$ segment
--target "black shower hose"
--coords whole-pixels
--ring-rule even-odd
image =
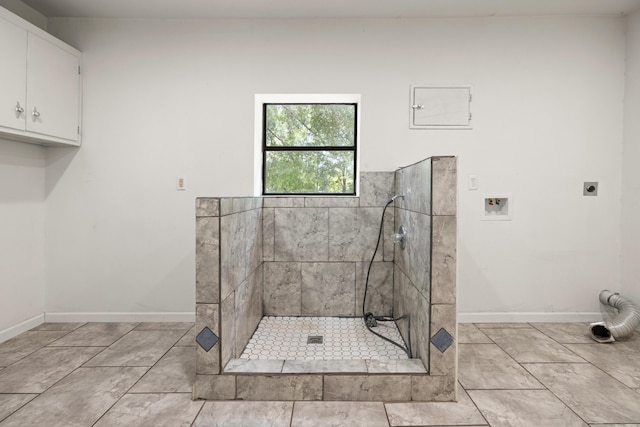
[[[411,358],[411,338],[410,318],[406,315],[397,318],[384,316],[375,316],[370,312],[366,312],[366,300],[369,283],[369,279],[372,266],[380,244],[384,226],[384,219],[387,208],[394,202],[394,199],[390,199],[386,204],[383,209],[377,241],[373,254],[369,263],[365,282],[364,293],[362,305],[362,314],[364,323],[366,327],[370,332],[386,341],[387,341],[400,348]],[[371,328],[368,321],[373,318],[375,321],[386,322],[391,322],[407,318],[407,326],[408,344],[406,347],[378,333]]]

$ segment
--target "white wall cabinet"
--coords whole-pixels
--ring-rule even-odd
[[[24,109],[26,102],[26,69],[27,31],[0,18],[0,49],[2,60],[2,66],[0,66],[0,94],[1,98],[0,115],[0,127],[25,130],[25,118]]]
[[[63,145],[80,146],[81,90],[81,83],[79,71],[81,55],[79,51],[65,44],[38,28],[0,7],[0,55],[2,62],[0,69],[0,137],[45,145]]]

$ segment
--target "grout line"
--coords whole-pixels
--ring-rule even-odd
[[[539,361],[521,362],[515,359],[515,357],[510,354],[506,349],[495,340],[489,336],[492,341],[506,353],[519,364],[526,363],[589,363],[583,358],[572,351],[563,345],[558,343],[554,340],[550,339],[550,338],[543,334],[544,337],[561,346],[572,355],[582,360],[582,362],[576,361]],[[502,330],[507,329],[513,330],[522,329],[529,329],[527,328],[501,328]],[[536,331],[538,329],[532,328]]]
[[[73,331],[34,331],[33,329],[24,332],[18,336],[11,338],[13,339],[21,336],[30,332],[67,332],[67,333],[45,344],[26,354],[15,361],[7,365],[2,367],[2,369],[7,368],[17,363],[34,354],[38,351],[49,346],[56,341],[64,337]],[[8,340],[0,344],[3,345],[11,340]]]
[[[181,341],[193,328],[194,330],[194,337],[195,335],[195,324],[185,332],[172,347],[186,347],[183,345],[177,345],[177,343]],[[189,346],[191,346],[190,344]]]
[[[573,355],[579,358],[588,363],[583,357],[574,352],[563,343],[561,343],[542,331],[541,331],[537,328],[535,326],[531,325],[534,329],[535,330],[539,332],[544,336],[555,343],[559,345],[567,351],[571,353]],[[578,363],[580,362],[576,362],[574,363]]]
[[[16,408],[11,412],[7,413],[4,417],[0,418],[0,423],[7,419],[14,414],[38,397],[41,394],[31,393],[27,393],[30,394],[35,394],[37,395],[28,400],[23,403],[23,404]],[[14,394],[28,394],[26,393],[11,393]]]
[[[48,345],[42,348],[49,348],[53,349],[64,348],[84,348],[82,347],[91,348],[108,348],[111,344],[107,345],[74,345],[56,346]]]
[[[390,426],[391,426],[391,421],[389,417],[389,415],[387,409],[387,404],[385,402],[381,402],[384,410],[387,421],[387,425]]]
[[[128,393],[140,380],[142,378],[148,373],[151,368],[148,368],[146,372],[130,387],[111,405],[110,405],[108,409],[103,412],[99,417],[92,425],[93,426],[97,424],[109,411],[119,403],[122,398],[128,394]],[[91,367],[87,367],[86,369],[91,369]]]
[[[289,425],[290,427],[293,426],[293,416],[295,408],[298,402],[299,401],[294,401],[292,402],[291,413]]]
[[[149,367],[143,366],[88,366],[83,368],[88,369],[105,367],[114,368],[147,368],[144,374],[142,375],[105,411],[99,417],[92,426],[97,424],[113,407],[119,403],[121,399],[129,393],[151,370],[175,345],[175,343],[168,350]],[[101,354],[107,349],[114,345],[126,336],[129,335],[137,327],[143,322],[141,322],[132,329],[126,333],[120,338],[114,342],[104,350],[97,354]],[[181,337],[176,340],[176,344],[181,338]]]
[[[625,388],[632,391],[637,393],[637,388],[630,387],[623,383],[601,367],[590,362],[587,362],[587,363],[603,373]]]
[[[476,409],[487,425],[491,425],[490,424],[484,414],[480,409],[472,397],[468,392],[468,389],[465,389],[459,381],[456,383],[459,384],[462,389],[467,395],[467,396],[471,401]],[[481,390],[485,390],[487,389],[483,389]]]
[[[202,405],[200,407],[196,415],[189,425],[191,427],[192,427],[200,415],[205,406],[207,402],[207,400],[204,400]]]
[[[522,391],[549,391],[541,382],[542,388],[479,388],[475,387],[465,388],[465,391],[515,391],[513,392]]]
[[[528,361],[526,362],[517,362],[521,365],[537,365],[535,364],[544,365],[592,365],[589,361],[582,362],[554,361],[536,362],[538,361]]]
[[[166,395],[170,394],[185,395],[191,395],[192,393],[193,392],[175,391],[153,391],[135,392],[127,391],[126,394],[129,395]]]
[[[562,399],[545,384],[544,384],[542,380],[538,378],[522,364],[520,365],[542,385],[544,386],[546,391],[547,391],[557,399],[569,410],[573,413],[586,424],[591,425],[584,419],[575,411],[573,409],[569,404]]]

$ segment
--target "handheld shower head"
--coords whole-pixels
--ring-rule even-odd
[[[402,194],[397,194],[392,197],[389,202],[392,202],[399,197],[403,199],[404,199],[405,195],[404,193],[400,193]]]

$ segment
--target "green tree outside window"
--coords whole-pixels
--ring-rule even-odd
[[[324,194],[355,195],[356,133],[356,104],[264,104],[263,155],[263,194]]]

